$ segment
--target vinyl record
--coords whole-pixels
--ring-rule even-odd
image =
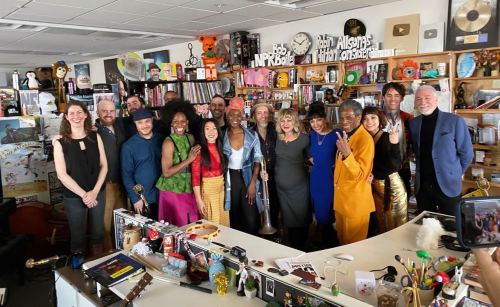
[[[366,28],[364,24],[360,20],[356,19],[350,19],[345,22],[344,29],[344,35],[348,35],[353,37],[362,36],[366,35]]]
[[[465,32],[475,32],[480,30],[485,27],[488,23],[491,17],[491,8],[483,1],[474,0],[470,0],[459,7],[455,14],[454,19],[456,26],[460,29]]]
[[[359,77],[358,73],[354,71],[350,71],[346,73],[345,78],[345,84],[351,85],[356,84],[358,83]]]

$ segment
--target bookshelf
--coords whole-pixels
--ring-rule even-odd
[[[163,99],[164,95],[167,91],[175,91],[181,99],[190,101],[193,104],[202,104],[209,103],[212,97],[217,94],[222,95],[222,88],[221,81],[192,80],[190,81],[127,81],[129,95],[139,95],[144,98],[147,106],[156,109],[160,108],[165,104]]]

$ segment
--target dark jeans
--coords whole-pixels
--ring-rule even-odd
[[[257,234],[258,229],[260,222],[257,205],[255,204],[249,204],[246,197],[247,189],[242,176],[242,172],[239,170],[230,170],[231,190],[231,199],[230,220],[231,228],[239,230],[253,235]]]
[[[423,183],[420,187],[418,192],[416,196],[418,212],[426,211],[430,211],[454,216],[455,214],[457,204],[460,199],[460,195],[453,197],[449,197],[444,194],[439,187],[437,183]]]
[[[103,242],[104,221],[105,199],[105,191],[103,190],[98,193],[97,197],[98,205],[95,207],[89,209],[83,202],[81,198],[68,198],[64,197],[63,202],[70,229],[71,238],[70,247],[71,252],[83,251],[85,247],[85,241],[87,226],[87,216],[90,220],[89,228],[90,234],[90,241],[91,245],[102,244]]]

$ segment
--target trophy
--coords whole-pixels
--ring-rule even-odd
[[[151,210],[149,204],[146,199],[144,195],[144,189],[142,185],[140,184],[136,184],[133,188],[134,190],[139,196],[143,203],[143,209],[141,215],[148,217],[150,216]]]

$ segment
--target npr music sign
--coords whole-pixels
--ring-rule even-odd
[[[369,57],[369,53],[375,50],[379,50],[377,46],[372,44],[371,39],[372,39],[371,35],[354,37],[347,35],[337,37],[333,37],[326,34],[317,36],[317,42],[318,46],[317,50],[318,56],[318,62],[342,61],[358,59],[366,59]]]
[[[286,48],[283,44],[276,44],[276,42],[273,46],[272,51],[267,53],[255,54],[255,67],[274,66],[286,66],[295,64],[293,55],[291,55],[291,51]]]

